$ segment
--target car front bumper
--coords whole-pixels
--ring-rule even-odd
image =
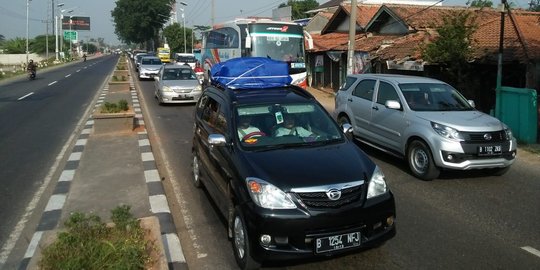
[[[305,259],[319,257],[326,257],[338,254],[353,252],[380,245],[395,236],[396,228],[394,223],[395,215],[395,207],[393,195],[389,193],[373,199],[361,206],[345,207],[320,211],[309,211],[297,209],[274,211],[260,208],[250,203],[243,205],[243,209],[252,247],[252,257],[259,262]],[[359,231],[361,240],[359,245],[343,249],[339,249],[318,253],[316,251],[317,240],[332,236],[338,236]],[[272,240],[270,244],[263,244],[260,239],[262,235],[270,235]]]
[[[202,91],[192,91],[188,93],[178,93],[173,91],[161,92],[160,90],[160,101],[163,103],[196,103],[199,99],[202,94]]]

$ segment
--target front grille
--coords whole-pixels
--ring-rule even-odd
[[[190,93],[192,90],[193,89],[173,89],[175,93]]]
[[[506,141],[506,135],[504,130],[500,130],[502,131],[490,132],[466,132],[464,133],[465,141],[468,143],[482,143],[501,142]],[[487,135],[491,136],[491,140],[486,140],[485,137]]]
[[[296,193],[298,199],[302,201],[307,207],[320,208],[336,208],[358,201],[361,197],[362,189],[362,185],[346,188],[341,190],[341,195],[340,199],[336,200],[330,200],[326,194],[326,192],[310,192]]]

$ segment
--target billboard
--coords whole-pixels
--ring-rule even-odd
[[[64,16],[62,19],[62,29],[65,30],[90,30],[90,17],[70,16]]]

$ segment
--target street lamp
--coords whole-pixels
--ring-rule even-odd
[[[59,59],[59,55],[58,42],[59,44],[58,35],[58,15],[56,15],[54,16],[55,40],[55,60],[58,61]],[[59,7],[65,6],[64,5],[64,3],[60,3],[56,6]],[[54,4],[53,7],[54,9]]]
[[[74,10],[75,9],[66,10],[68,9],[63,9],[61,10],[60,11],[60,19],[61,23],[60,30],[63,30],[63,22],[64,12],[68,13],[69,14],[73,12]],[[64,37],[62,33],[62,42],[60,44],[60,51],[64,51],[63,50]],[[63,34],[63,31],[62,32]]]
[[[185,19],[184,8],[180,8],[182,12],[183,25],[183,29],[184,33],[183,32],[184,40],[184,53],[188,52],[187,51],[186,36],[186,26]],[[179,2],[181,5],[186,6],[187,6],[187,3],[183,2]]]
[[[28,65],[29,44],[29,8],[29,4],[30,0],[27,0],[26,3],[26,62]]]

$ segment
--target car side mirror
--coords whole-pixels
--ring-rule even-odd
[[[468,102],[474,109],[475,107],[475,102],[472,100],[468,100]]]
[[[226,145],[226,139],[224,135],[220,134],[210,134],[208,138],[208,143],[212,146],[221,146]]]
[[[343,132],[349,139],[353,139],[353,129],[352,125],[348,123],[344,123],[341,127]]]
[[[385,102],[385,106],[390,109],[401,110],[401,105],[398,101],[394,100],[388,100]]]

